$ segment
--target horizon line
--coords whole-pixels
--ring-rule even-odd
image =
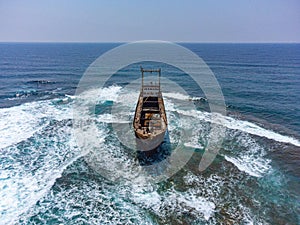
[[[300,42],[296,41],[268,41],[270,42],[262,41],[256,41],[258,42],[252,41],[235,41],[237,42],[231,41],[223,41],[225,42],[219,41],[221,42],[215,41],[167,41],[168,42],[182,44],[186,43],[205,44],[299,44]],[[130,43],[140,41],[142,40],[128,41],[1,41],[0,39],[0,43],[75,43],[81,44],[85,43],[89,44],[106,43],[119,43],[121,44],[126,43]],[[158,41],[165,41],[167,40],[155,40]]]

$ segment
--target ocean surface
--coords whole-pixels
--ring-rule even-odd
[[[0,224],[300,224],[300,58],[300,44],[209,44],[187,43],[180,44],[195,53],[205,61],[216,77],[224,94],[228,114],[222,117],[222,125],[227,131],[218,155],[207,170],[200,172],[198,166],[206,145],[211,122],[210,113],[205,96],[193,87],[191,80],[174,67],[153,62],[144,62],[145,67],[162,67],[163,76],[177,76],[181,87],[186,87],[187,95],[169,91],[163,92],[169,124],[169,137],[171,145],[178,143],[178,131],[184,127],[193,127],[193,134],[188,142],[183,143],[183,152],[194,152],[188,163],[172,177],[159,183],[140,182],[136,183],[126,179],[113,181],[90,165],[90,159],[100,163],[106,171],[118,163],[126,165],[129,173],[134,174],[138,160],[135,154],[121,144],[112,128],[116,124],[131,124],[138,95],[137,91],[126,88],[129,76],[140,77],[139,64],[130,65],[116,73],[100,91],[90,90],[85,95],[98,100],[95,113],[91,113],[88,119],[96,122],[93,132],[99,136],[98,155],[81,151],[73,137],[73,120],[72,108],[76,100],[75,93],[79,81],[88,66],[101,55],[120,44],[111,43],[0,43]],[[193,103],[196,113],[180,106],[185,102]],[[111,114],[111,105],[117,106],[121,113],[117,116]]]

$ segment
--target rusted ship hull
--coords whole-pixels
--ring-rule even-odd
[[[160,88],[160,81],[157,85],[152,83],[147,85],[144,84],[143,79],[144,72],[158,72],[160,77],[160,70],[145,70],[141,68],[142,74],[142,85],[136,108],[133,124],[134,129],[136,138],[137,150],[140,151],[147,151],[150,153],[158,147],[163,142],[164,138],[167,128],[167,119],[162,94]]]
[[[136,146],[138,151],[149,151],[149,153],[156,150],[160,145],[163,141],[165,136],[166,131],[163,132],[153,137],[144,139],[145,138],[136,135]]]

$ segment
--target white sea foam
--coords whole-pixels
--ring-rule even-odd
[[[227,217],[231,223],[246,224],[267,224],[264,220],[258,216],[253,214],[250,209],[244,206],[240,200],[239,192],[240,190],[240,184],[241,180],[237,179],[236,174],[231,173],[227,176],[223,176],[221,177],[215,174],[212,174],[208,177],[204,177],[202,174],[196,175],[191,172],[189,172],[183,177],[185,183],[189,187],[189,190],[192,190],[193,196],[203,196],[209,201],[214,203],[215,207],[210,213],[214,211],[220,212],[229,216]],[[210,224],[216,224],[221,223],[214,217],[211,216],[209,220]],[[228,199],[223,197],[224,190],[227,193],[226,196],[231,196],[231,204],[228,205]],[[251,196],[244,196],[250,198],[249,201],[252,201]]]
[[[225,121],[224,119],[222,123],[224,123],[227,128],[240,130],[247,133],[262,137],[265,137],[269,139],[274,140],[278,142],[287,143],[300,147],[300,141],[292,137],[288,136],[282,135],[271,130],[266,129],[259,126],[253,123],[247,121],[237,120],[233,118],[229,117],[225,117]]]
[[[193,97],[180,93],[164,92],[163,95],[163,97],[174,99],[181,100],[198,101],[204,100],[205,102],[205,98],[201,97]]]
[[[246,155],[238,158],[237,158],[226,156],[224,156],[226,160],[232,163],[241,171],[243,171],[247,173],[252,176],[258,177],[262,177],[262,173],[263,174],[271,167],[267,165],[266,165],[263,159],[255,159],[254,161],[253,157],[251,157],[247,155]]]
[[[1,202],[0,207],[0,211],[4,212],[2,220],[3,224],[14,224],[19,217],[31,208],[42,198],[47,194],[55,182],[61,175],[66,168],[79,158],[88,153],[88,151],[85,152],[78,148],[75,142],[71,137],[71,129],[68,125],[64,125],[61,127],[57,127],[52,130],[41,133],[36,133],[33,137],[33,142],[38,141],[40,142],[37,149],[32,142],[28,143],[30,155],[23,155],[23,158],[28,158],[27,160],[21,163],[18,158],[18,146],[14,146],[3,149],[11,156],[16,155],[16,161],[13,165],[13,169],[9,168],[5,169],[6,165],[1,165],[5,167],[1,168],[2,174],[6,179],[0,183],[0,196]],[[103,140],[103,133],[100,132],[97,139],[100,144]],[[43,163],[44,161],[48,163]]]
[[[226,149],[225,153],[222,153],[224,150],[220,152],[226,160],[234,164],[239,170],[244,172],[252,176],[260,177],[267,173],[271,168],[270,164],[271,160],[266,157],[266,150],[256,142],[254,138],[247,133],[243,132],[239,130],[233,130],[231,129],[227,131],[226,140],[232,143],[237,143],[232,145],[222,147]],[[194,118],[190,118],[189,125],[193,124],[193,134],[189,141],[184,144],[187,147],[202,149],[204,149],[207,142],[207,136],[208,128],[204,128],[205,124],[208,124],[200,121],[194,121],[193,122]],[[207,130],[205,133],[203,130]]]
[[[230,129],[240,130],[244,132],[273,140],[280,142],[292,144],[296,146],[300,147],[300,141],[292,137],[288,136],[282,135],[271,130],[266,129],[259,126],[251,122],[240,120],[238,120],[228,116],[223,116],[219,114],[205,112],[193,110],[187,111],[178,109],[178,107],[169,99],[188,100],[192,98],[188,96],[180,93],[176,93],[168,92],[162,94],[166,97],[165,101],[166,111],[176,111],[184,115],[192,116],[196,116],[198,119],[207,121],[208,122],[212,122],[211,116],[214,115],[215,117],[213,121],[218,124],[222,125]],[[121,94],[118,99],[117,97],[120,92],[121,88],[117,86],[113,86],[108,89],[109,91],[109,96],[116,96],[110,98],[124,103],[132,105],[136,102],[137,94],[130,92],[125,94]]]
[[[183,144],[187,147],[199,149],[203,149],[204,147],[204,146],[198,143],[192,142],[188,142]]]
[[[66,95],[68,94],[64,95],[68,98],[72,99],[76,99],[76,96],[72,95]]]
[[[203,120],[206,122],[212,122],[211,118],[213,114],[194,110],[194,111],[181,110],[179,105],[175,105],[172,100],[172,98],[183,100],[187,100],[188,96],[176,93],[167,93],[165,101],[166,108],[169,116],[174,114],[176,111],[185,116],[179,120],[170,117],[170,123],[169,127],[170,131],[170,139],[174,142],[174,137],[171,132],[179,127],[185,127],[189,128],[194,125],[194,132],[191,139],[183,144],[187,147],[204,149],[205,144],[205,133],[201,132],[202,130],[206,130],[201,123],[196,120]],[[240,170],[247,173],[252,176],[261,177],[270,169],[270,160],[266,159],[262,153],[263,149],[254,142],[247,145],[248,151],[235,156],[224,155],[226,160],[232,163]],[[237,120],[230,117],[214,114],[215,118],[213,122],[224,126],[234,131],[235,130],[241,131],[247,134],[253,134],[275,139],[277,141],[290,141],[292,138],[282,135],[276,136],[272,136],[272,131],[267,130],[252,123],[245,121]],[[252,140],[251,136],[239,134],[246,140]],[[186,115],[190,117],[190,120],[186,119]],[[176,126],[172,127],[174,122],[176,122]],[[179,121],[183,124],[179,125]]]
[[[224,159],[234,164],[239,170],[244,172],[252,176],[261,177],[268,172],[271,168],[270,164],[271,160],[265,157],[267,151],[261,146],[248,134],[242,133],[238,131],[233,131],[230,135],[234,139],[230,141],[238,143],[238,145],[234,146],[227,147],[231,154],[227,155],[224,155]]]
[[[75,97],[78,99],[84,100],[84,104],[95,103],[99,102],[100,101],[115,101],[118,99],[119,93],[122,88],[119,86],[111,86],[103,88],[92,89],[85,91]]]
[[[168,215],[175,214],[178,216],[183,213],[189,212],[196,217],[201,217],[208,221],[214,213],[215,208],[215,204],[213,202],[209,201],[203,197],[198,196],[192,189],[184,192],[180,192],[174,189],[170,189],[170,190],[162,194],[158,194],[156,190],[151,192],[147,192],[143,189],[139,190],[134,188],[134,191],[131,191],[133,201],[138,204],[143,208],[149,209],[159,216],[164,217]]]
[[[254,135],[262,137],[265,137],[272,140],[279,142],[287,143],[300,147],[300,141],[292,137],[279,134],[271,130],[266,129],[259,126],[253,123],[247,121],[239,120],[233,118],[228,116],[223,116],[219,114],[204,112],[193,110],[190,111],[178,110],[178,112],[184,115],[199,118],[197,119],[203,120],[207,122],[213,122],[217,124],[219,124],[226,127],[227,128],[231,129],[238,130]],[[212,115],[214,115],[214,119],[212,121]]]
[[[262,219],[256,217],[258,216],[252,214],[250,209],[240,204],[239,206],[243,211],[243,218],[242,220],[243,224],[252,225],[256,224],[259,225],[263,225],[268,224],[267,222]]]
[[[247,133],[274,140],[279,142],[288,143],[300,147],[300,141],[292,137],[276,133],[276,132],[261,127],[253,123],[248,121],[238,120],[228,116],[223,116],[219,114],[215,114],[214,122],[224,126],[230,129],[240,130]],[[193,110],[186,111],[182,110],[176,110],[184,115],[192,116],[196,116],[198,119],[208,121],[206,122],[210,122],[213,120],[211,119],[212,113],[204,112]],[[191,100],[192,98],[186,95],[179,93],[164,93],[164,97],[182,100]],[[174,111],[174,107],[172,107],[168,110]],[[198,99],[201,100],[201,98]],[[173,103],[168,103],[171,104]]]
[[[154,224],[149,214],[141,210],[138,206],[130,201],[125,194],[131,191],[126,186],[109,184],[103,179],[99,178],[102,181],[98,182],[91,178],[86,183],[83,179],[79,179],[72,183],[72,185],[68,187],[64,186],[59,186],[60,191],[58,192],[52,190],[41,200],[39,206],[32,207],[30,214],[37,218],[44,223],[49,222],[49,218],[54,218],[58,220],[60,224],[112,224],[126,224],[130,225],[139,224],[143,224],[147,225]],[[81,165],[83,172],[86,172],[84,165]],[[73,168],[71,169],[78,173],[78,168]],[[23,220],[27,222],[29,219],[25,217]],[[57,208],[59,211],[59,218],[57,215]],[[35,215],[43,215],[40,217]]]
[[[41,101],[22,104],[22,105],[9,108],[0,109],[0,149],[20,142],[27,139],[32,136],[35,132],[39,131],[47,125],[49,120],[53,119],[57,120],[70,119],[72,118],[72,113],[69,107],[59,106],[52,105],[52,101],[48,100],[46,101]]]
[[[178,200],[179,204],[183,204],[189,207],[190,208],[195,209],[195,211],[203,215],[206,220],[210,220],[209,219],[212,215],[214,213],[215,205],[214,203],[206,200],[205,198],[201,197],[197,197],[194,192],[189,191],[191,192],[185,192],[181,194],[177,195],[174,196],[177,202]]]
[[[190,98],[190,97],[181,93],[180,93],[164,92],[163,95],[164,97],[176,99],[181,100],[189,100]]]
[[[125,115],[118,115],[106,114],[102,114],[97,116],[96,121],[100,122],[109,123],[124,123],[126,124],[132,122],[128,120],[126,120],[125,116],[129,117],[127,115],[123,116]]]
[[[185,178],[186,184],[197,184],[195,188],[190,188],[185,193],[172,189],[161,195],[156,189],[149,191],[137,191],[130,186],[124,193],[125,200],[120,200],[119,196],[115,198],[115,186],[108,191],[101,192],[101,187],[93,184],[85,184],[70,191],[64,190],[56,196],[51,192],[51,188],[55,181],[67,167],[84,154],[74,144],[69,148],[60,144],[69,142],[71,129],[66,126],[55,132],[49,137],[39,132],[48,125],[48,121],[52,118],[58,121],[71,118],[70,105],[52,105],[51,101],[34,102],[6,109],[0,109],[0,114],[5,116],[0,118],[0,144],[5,143],[2,147],[10,155],[16,154],[18,150],[16,144],[35,135],[40,135],[40,141],[48,138],[55,146],[49,146],[45,145],[37,148],[32,144],[33,156],[39,157],[39,150],[45,154],[41,162],[45,164],[34,169],[29,168],[14,162],[15,169],[10,172],[4,168],[0,170],[0,199],[0,211],[4,213],[4,223],[14,223],[16,216],[16,211],[18,216],[33,208],[37,201],[41,199],[49,193],[44,204],[47,205],[47,200],[51,200],[53,204],[66,211],[65,222],[70,218],[76,218],[76,215],[84,215],[95,222],[108,223],[111,217],[116,224],[126,221],[131,223],[129,218],[134,218],[141,222],[143,218],[147,218],[145,223],[150,224],[147,215],[143,215],[136,205],[152,210],[156,215],[164,216],[172,214],[179,215],[187,212],[210,221],[216,209],[215,201],[220,192],[223,180],[214,175],[208,179],[191,177]],[[239,169],[253,176],[261,176],[270,168],[267,161],[261,161],[263,155],[259,153],[261,149],[254,147],[249,154],[231,156],[226,155],[225,159],[233,163]],[[282,136],[272,136],[272,132],[247,121],[236,120],[232,118],[219,116],[217,123],[234,130],[238,130],[255,135],[267,137],[277,141],[282,139],[290,143],[290,137]],[[104,155],[103,159],[109,169],[113,162],[129,170],[128,176],[135,174],[133,162],[124,155],[118,155],[121,151],[114,143],[106,144],[102,142],[103,134],[101,129],[95,127],[90,131],[99,133],[99,146],[109,153]],[[90,98],[98,98],[102,101],[107,100],[118,101],[118,96],[121,88],[113,86],[100,91],[87,93],[85,97]],[[175,105],[167,99],[170,103],[166,110],[176,111],[187,116],[196,116],[193,120],[211,121],[211,113],[177,110]],[[124,121],[104,113],[93,120],[100,122],[122,122]],[[199,144],[197,139],[185,144],[194,147]],[[114,209],[120,207],[121,201],[122,214]],[[99,204],[87,204],[90,200],[94,203],[96,198]],[[250,136],[242,136],[242,140],[249,140]],[[75,210],[73,206],[79,206],[83,211]],[[97,207],[102,207],[103,212],[96,211]],[[87,198],[85,203],[77,200]],[[128,198],[134,202],[134,204],[128,203]],[[184,126],[196,125],[191,122]],[[298,140],[293,139],[298,147]],[[127,99],[132,99],[130,93]],[[172,130],[176,130],[177,123]],[[125,174],[116,174],[117,177]],[[121,185],[120,189],[127,188]],[[137,99],[131,100],[133,104]],[[19,137],[14,136],[17,132]],[[6,135],[3,139],[2,133]],[[123,194],[119,189],[119,194]]]
[[[139,205],[143,208],[149,209],[153,212],[160,217],[166,217],[172,215],[180,216],[184,213],[188,213],[196,218],[203,218],[208,221],[213,215],[215,210],[215,204],[207,199],[203,197],[199,196],[198,187],[189,189],[184,192],[178,191],[172,188],[163,193],[158,194],[157,187],[153,186],[149,187],[148,183],[143,185],[135,185],[130,187],[130,197],[135,203]]]
[[[131,92],[130,90],[126,89],[121,89],[119,93],[118,91],[118,96],[115,100],[115,102],[120,103],[123,105],[128,106],[135,108],[139,95],[139,93],[137,92]]]
[[[71,121],[72,117],[72,103],[61,104],[56,100],[47,100],[22,104],[22,105],[4,109],[0,109],[0,144],[1,150],[0,161],[3,162],[0,166],[0,201],[1,223],[6,224],[15,224],[19,217],[35,205],[37,201],[47,194],[55,182],[66,168],[79,158],[85,155],[89,151],[82,151],[77,145],[71,135],[73,130]],[[101,143],[104,137],[103,133],[105,129],[90,129],[97,138],[97,144]],[[90,126],[96,126],[93,122]]]
[[[171,112],[172,112],[176,111],[176,107],[174,103],[171,101],[167,99],[165,99],[164,102],[165,107],[166,111]]]
[[[191,172],[188,172],[183,178],[186,185],[190,186],[193,191],[196,195],[205,197],[206,199],[210,201],[215,202],[216,199],[218,199],[222,191],[223,186],[226,179],[231,179],[227,177],[220,177],[220,176],[216,174],[212,174],[208,177],[204,177],[200,175],[196,175]]]

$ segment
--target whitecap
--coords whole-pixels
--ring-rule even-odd
[[[197,118],[206,122],[213,122],[220,125],[225,126],[225,127],[230,129],[243,131],[243,132],[258,136],[267,138],[278,142],[287,143],[300,147],[300,141],[296,139],[293,137],[287,136],[277,133],[274,131],[263,128],[253,123],[248,121],[238,120],[228,116],[223,116],[219,114],[215,113],[211,113],[194,110],[187,111],[183,110],[177,110],[179,113],[188,116]],[[212,115],[214,115],[214,119],[212,119]]]

